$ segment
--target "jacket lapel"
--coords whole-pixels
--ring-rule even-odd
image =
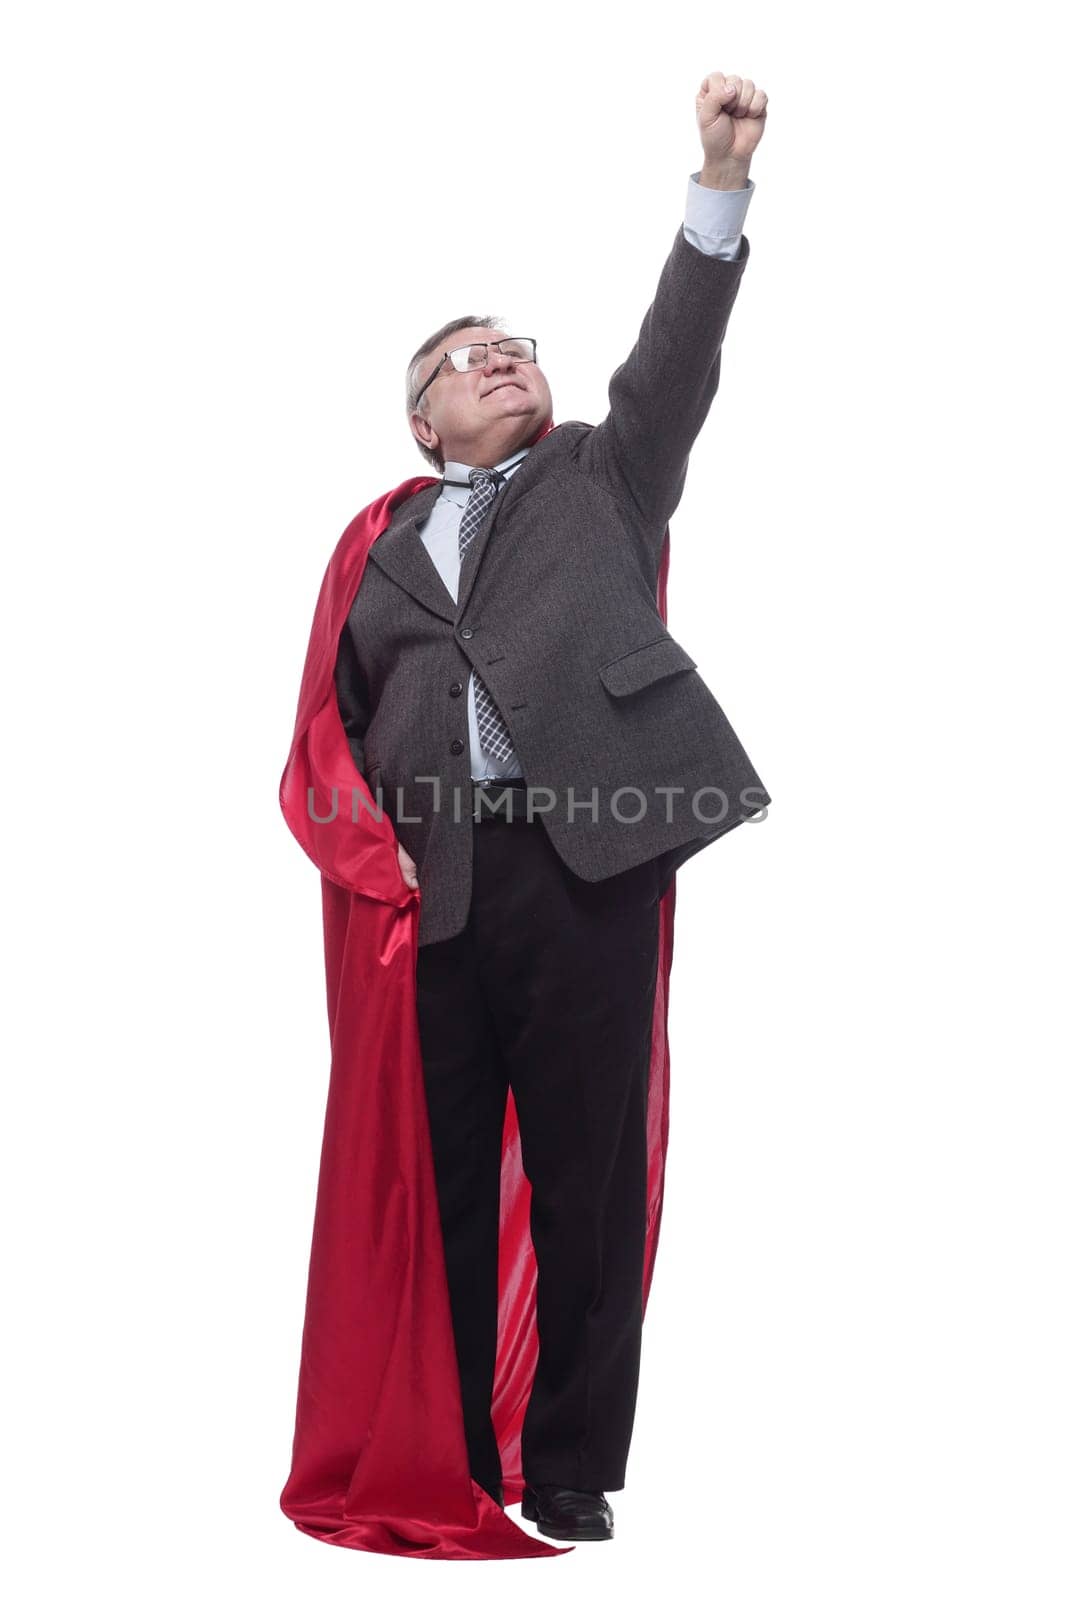
[[[458,602],[454,602],[422,540],[420,531],[441,492],[442,483],[432,484],[414,494],[397,509],[386,529],[370,546],[369,555],[388,575],[425,607],[454,625],[461,618],[468,604],[476,577],[502,503],[509,496],[513,501],[529,479],[522,480],[522,465],[512,477],[518,477],[522,483],[511,482],[497,494],[474,539],[468,546],[461,565]]]
[[[369,546],[369,555],[388,575],[423,606],[450,623],[457,619],[457,608],[420,536],[420,528],[429,515],[443,486],[438,482],[419,491],[398,507],[385,531]]]

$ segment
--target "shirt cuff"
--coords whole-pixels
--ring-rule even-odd
[[[743,190],[718,190],[700,185],[698,172],[689,176],[683,229],[685,238],[704,253],[732,260],[739,254],[746,213],[755,187],[753,180],[747,179]]]

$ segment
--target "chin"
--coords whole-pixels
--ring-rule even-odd
[[[530,441],[543,425],[546,418],[539,409],[522,419],[523,426],[521,430],[521,435],[516,446],[517,449]]]

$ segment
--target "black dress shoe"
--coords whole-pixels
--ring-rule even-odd
[[[521,1511],[524,1518],[535,1521],[539,1532],[561,1540],[602,1540],[613,1538],[613,1513],[603,1494],[573,1489],[558,1485],[527,1485],[523,1493]]]

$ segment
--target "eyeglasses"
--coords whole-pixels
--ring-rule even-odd
[[[478,342],[445,353],[419,391],[413,404],[416,409],[422,396],[447,362],[451,362],[452,370],[460,373],[487,365],[490,343]],[[490,342],[492,346],[517,363],[536,361],[536,339],[524,337],[513,337]]]

